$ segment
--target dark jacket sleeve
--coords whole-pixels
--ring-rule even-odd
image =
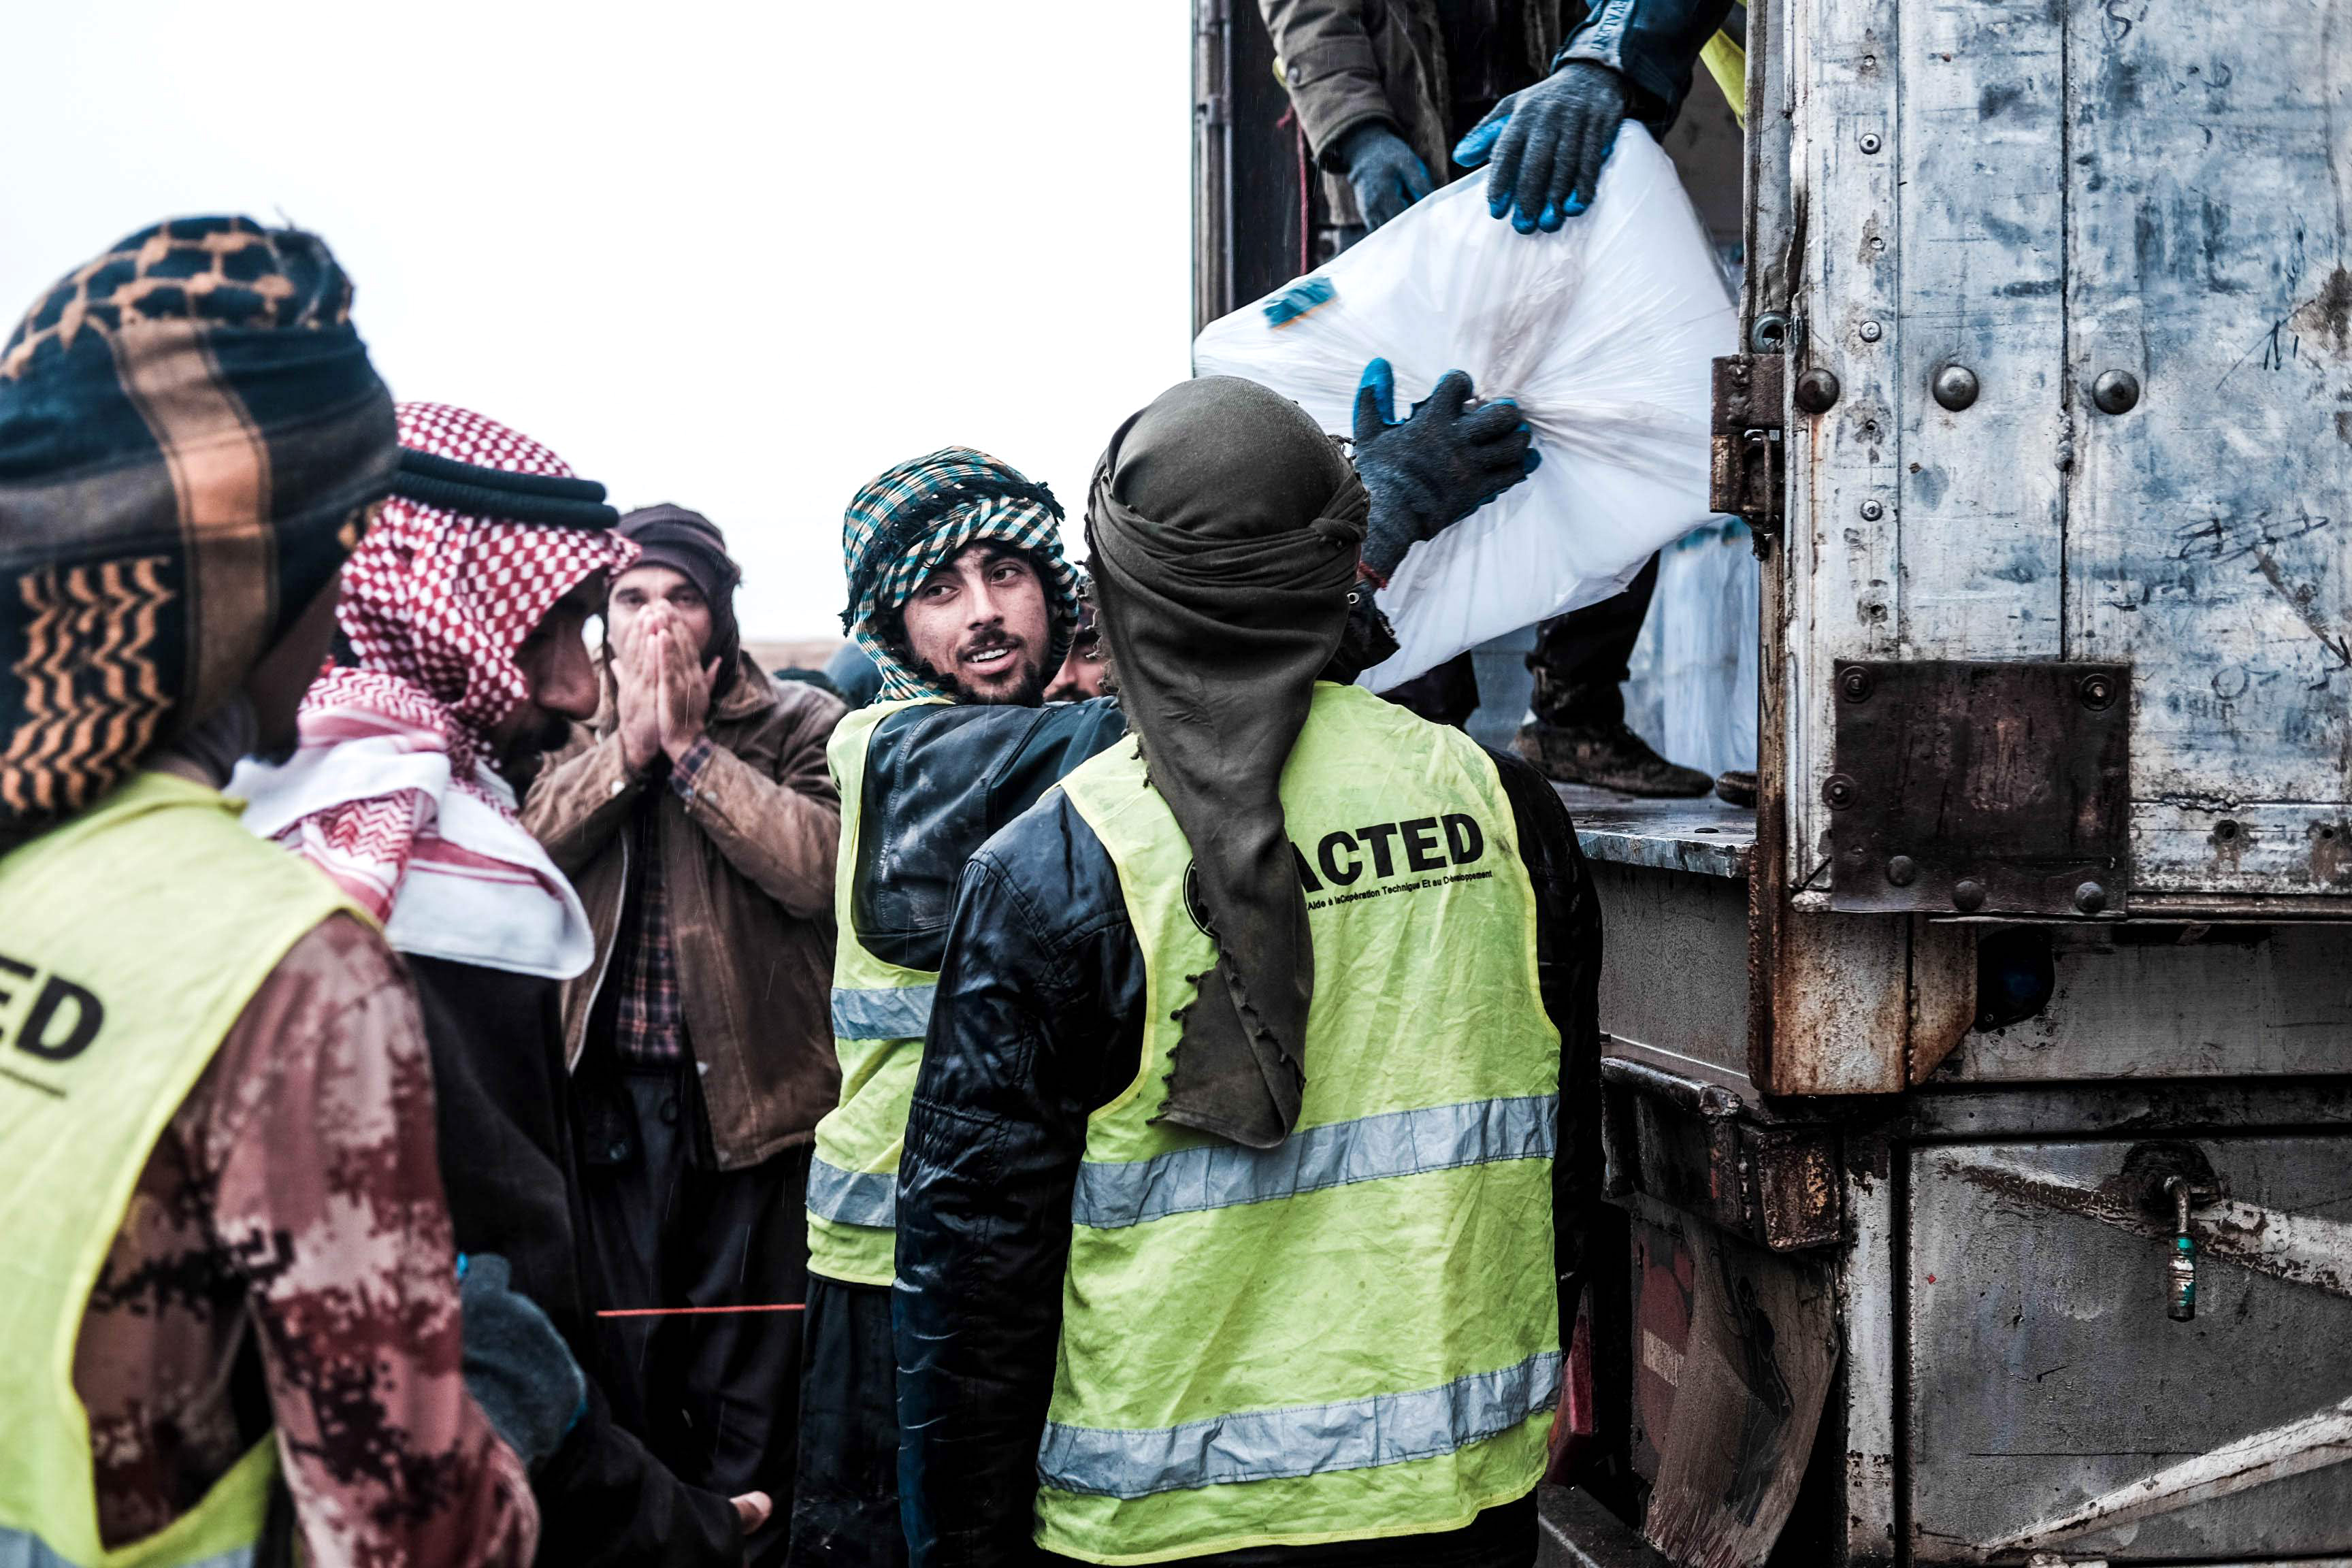
[[[968,705],[916,707],[885,718],[869,742],[851,901],[853,924],[861,944],[887,962],[926,972],[940,969],[955,894],[967,861],[990,837],[1025,812],[1067,773],[1127,733],[1122,711],[1114,700],[1034,708]]]
[[[1625,78],[1629,91],[1629,117],[1639,121],[1661,140],[1672,126],[1689,90],[1694,68],[1706,41],[1724,26],[1732,0],[1600,0],[1555,58],[1554,68],[1571,60],[1586,60],[1610,67]]]
[[[1535,892],[1539,988],[1548,1015],[1561,1037],[1559,1149],[1554,1166],[1556,1251],[1565,1314],[1572,1315],[1585,1268],[1585,1243],[1601,1191],[1600,1049],[1597,996],[1603,947],[1601,912],[1591,878],[1568,811],[1549,780],[1516,755],[1489,751],[1513,812],[1522,858]]]
[[[1381,121],[1401,131],[1383,88],[1378,57],[1365,25],[1363,0],[1259,0],[1259,8],[1270,35],[1284,83],[1310,147],[1322,168],[1343,173],[1335,148],[1346,132],[1367,121]]]
[[[542,1521],[537,1563],[561,1568],[730,1568],[744,1562],[744,1537],[730,1499],[685,1484],[614,1419],[604,1393],[591,1382],[588,1405],[576,1426],[532,1481]]]
[[[590,1379],[590,1408],[531,1482],[542,1519],[537,1561],[547,1564],[727,1568],[743,1562],[742,1535],[730,1500],[683,1482],[614,1419],[596,1381],[599,1348],[577,1245],[585,1229],[576,1205],[577,1180],[566,1115],[568,1088],[561,1054],[556,982],[440,960],[411,957],[405,961],[418,995],[431,1060],[439,1161],[457,1249],[507,1258],[517,1287],[547,1311]]]
[[[1087,1116],[1131,1079],[1141,1051],[1142,962],[1107,852],[1058,792],[1007,828],[971,860],[961,880],[906,1136],[899,1176],[894,1324],[898,1365],[902,1501],[914,1568],[974,1568],[1029,1561],[1037,1453],[1055,1373],[1073,1189],[1085,1144]]]

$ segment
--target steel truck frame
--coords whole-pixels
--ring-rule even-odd
[[[1676,154],[1702,206],[1740,189],[1743,343],[1716,367],[1715,505],[1750,522],[1762,561],[1759,807],[1629,802],[1568,789],[1608,917],[1603,1088],[1608,1193],[1623,1226],[1578,1322],[1589,1368],[1545,1512],[1555,1562],[1700,1564],[2352,1564],[2352,0],[2251,0],[2225,8],[2131,0],[1766,0],[1748,8],[1748,131],[1736,168],[1678,129]],[[1313,252],[1315,194],[1251,6],[1196,0],[1195,316],[1202,323],[1278,286]]]

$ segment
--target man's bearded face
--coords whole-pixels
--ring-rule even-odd
[[[572,721],[585,722],[594,716],[600,697],[598,679],[584,637],[586,620],[597,612],[604,593],[601,575],[575,588],[548,612],[518,647],[513,658],[529,682],[531,696],[492,732],[501,774],[520,786],[534,772],[539,757],[566,742]]]
[[[919,584],[900,612],[906,645],[921,669],[971,704],[1035,706],[1041,702],[1049,672],[1045,661],[1051,647],[1050,612],[1045,586],[1032,561],[1022,552],[992,541],[978,541],[940,566]]]

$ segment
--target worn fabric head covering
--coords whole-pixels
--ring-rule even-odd
[[[333,575],[392,481],[395,454],[391,402],[349,320],[352,286],[318,237],[236,216],[175,219],[135,233],[64,278],[38,301],[0,350],[0,833],[16,836],[96,802],[151,753],[220,708]]]
[[[713,629],[703,659],[720,661],[711,693],[713,700],[726,693],[737,676],[740,639],[733,598],[741,575],[740,566],[727,552],[722,531],[701,514],[669,503],[631,511],[620,519],[618,531],[641,550],[635,565],[661,565],[678,572],[696,586],[711,610]]]
[[[514,657],[526,637],[576,586],[634,563],[639,549],[610,529],[618,515],[601,503],[602,487],[582,479],[545,446],[478,414],[444,405],[405,402],[397,408],[404,469],[397,490],[346,570],[338,616],[356,666],[333,668],[314,686],[301,710],[302,746],[284,768],[241,768],[231,787],[248,800],[247,826],[305,854],[382,921],[396,950],[562,978],[584,968],[593,951],[575,894],[518,821],[513,789],[495,772],[494,731],[531,699],[530,681]],[[509,509],[561,521],[514,521]],[[438,500],[485,509],[462,513]]]
[[[1313,981],[1312,939],[1277,785],[1309,710],[1313,686],[1340,642],[1370,501],[1346,457],[1298,405],[1254,383],[1223,376],[1180,383],[1119,427],[1095,472],[1086,520],[1097,600],[1122,701],[1150,772],[1192,850],[1197,893],[1218,957],[1183,1008],[1162,1117],[1256,1149],[1279,1145],[1296,1125],[1306,1079],[1302,1051]]]
[[[306,710],[322,712],[383,695],[394,703],[429,708],[459,778],[468,778],[489,754],[488,735],[530,700],[530,682],[513,657],[524,639],[557,602],[590,578],[623,570],[636,559],[638,549],[609,530],[617,518],[608,508],[588,515],[589,525],[515,521],[495,492],[477,497],[472,513],[411,499],[405,474],[376,525],[346,570],[338,616],[357,668],[334,671],[312,689]],[[574,479],[571,468],[541,444],[479,415],[446,405],[405,402],[397,407],[402,451],[516,476]]]
[[[971,447],[947,447],[888,468],[861,488],[845,512],[843,542],[849,593],[843,625],[872,658],[884,677],[878,701],[957,693],[908,663],[877,627],[877,620],[898,610],[929,574],[975,541],[992,539],[1037,557],[1045,571],[1052,637],[1045,670],[1049,678],[1066,657],[1076,616],[1081,578],[1062,554],[1059,528],[1064,510],[1045,486],[1030,481],[1017,470]]]

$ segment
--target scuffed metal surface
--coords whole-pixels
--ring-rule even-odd
[[[1762,1239],[1776,1252],[1831,1245],[1840,1238],[1842,1207],[1833,1135],[1824,1129],[1742,1129],[1744,1175]]]
[[[1915,918],[1911,923],[1911,1008],[1907,1079],[1914,1087],[1925,1081],[1967,1037],[1977,1017],[1978,933],[1972,927]]]
[[[2326,1075],[2346,1070],[2346,1042],[2352,1039],[2352,926],[2327,922],[2268,925],[2175,925],[2115,931],[2063,929],[2053,933],[2054,991],[2039,1015],[2009,1026],[1969,1035],[1940,1081],[2042,1081],[2132,1079],[2196,1079],[2257,1075]]]
[[[1832,370],[1845,390],[1833,408],[1790,422],[1787,587],[1778,600],[1775,716],[1786,728],[1788,829],[1774,841],[1796,899],[1813,903],[1826,849],[1834,662],[1853,658],[2039,658],[2133,663],[2130,853],[2136,885],[2185,910],[2265,896],[2331,904],[2352,894],[2352,20],[2344,0],[2253,0],[2221,10],[2128,0],[1801,0],[1795,8],[1790,227],[1803,236],[1791,289],[1806,346],[1790,367]],[[1982,389],[1965,408],[1942,407],[1928,388],[1958,365]],[[2142,388],[2137,403],[2110,413],[2092,388],[2126,374]]]
[[[1640,800],[1590,787],[1562,784],[1554,786],[1570,810],[1586,856],[1622,864],[1722,878],[1746,878],[1757,836],[1755,811],[1731,806],[1711,796],[1692,800]]]
[[[1989,1555],[2048,1547],[2221,1498],[2229,1497],[2316,1469],[2352,1461],[2352,1396],[2332,1405],[2268,1430],[2252,1434],[2116,1488],[2063,1514],[2033,1524],[1988,1546]]]
[[[2130,670],[2126,666],[2054,661],[1929,659],[1839,662],[1835,762],[1830,790],[1833,908],[1853,910],[2116,916],[2125,911],[2131,885],[2126,858]]]
[[[1676,1058],[1701,1059],[1724,1074],[1744,1077],[1747,1063],[1748,906],[1742,884],[1724,878],[1687,876],[1595,859],[1591,868],[1610,954],[1600,979],[1600,1023],[1612,1039],[1661,1048]]]
[[[2069,620],[2075,657],[2132,658],[2145,691],[2136,711],[2134,859],[2149,888],[2339,896],[2352,728],[2352,10],[2340,0],[2258,0],[2221,12],[2078,1],[2066,11],[2072,112],[2067,180],[2069,382],[2076,398],[2109,369],[2137,374],[2146,395],[2131,413],[2109,416],[2081,401],[2068,512]]]
[[[1685,1212],[1702,1215],[1722,1229],[1781,1253],[1833,1245],[1841,1237],[1842,1208],[1835,1128],[1819,1122],[1784,1122],[1754,1110],[1728,1089],[1612,1054],[1602,1058],[1605,1194],[1615,1199],[1635,1192]]]
[[[2204,1259],[2232,1264],[2284,1280],[2352,1300],[2352,1224],[2322,1216],[2285,1213],[2233,1198],[2219,1197],[2195,1203],[2190,1213],[2190,1234]],[[1990,1158],[1963,1171],[1963,1179],[1998,1196],[2080,1216],[2160,1242],[2171,1239],[2175,1227],[2148,1209],[2141,1196],[2118,1179],[2088,1187],[2053,1179]]]
[[[1879,1094],[1898,1092],[1906,1086],[1906,1038],[1910,1012],[1908,924],[1905,921],[1866,915],[1821,914],[1786,910],[1778,923],[1779,946],[1769,952],[1770,1049],[1763,1086],[1775,1094]]]
[[[2071,1557],[2190,1563],[2321,1555],[2352,1551],[2352,1465],[2257,1466],[2283,1452],[2276,1445],[2251,1458],[2229,1446],[2288,1428],[2352,1392],[2352,1302],[2344,1289],[2352,1255],[2352,1201],[2344,1137],[2242,1133],[2130,1144],[2108,1140],[1917,1148],[1909,1157],[1909,1243],[1901,1289],[1907,1305],[1909,1550],[1918,1563],[2021,1562],[2032,1542],[2058,1542]],[[2162,1180],[2179,1172],[2222,1197],[2200,1202],[2191,1219],[2200,1256],[2197,1320],[2175,1322],[2167,1315],[2171,1222]],[[2147,1497],[2154,1478],[2179,1487],[2166,1506],[2134,1515],[2119,1506]]]
[[[1891,1563],[1896,1552],[1898,1352],[1896,1314],[1897,1237],[1893,1152],[1884,1140],[1850,1137],[1845,1147],[1843,1207],[1850,1220],[1847,1243],[1839,1272],[1840,1310],[1847,1359],[1844,1463],[1847,1563]]]

